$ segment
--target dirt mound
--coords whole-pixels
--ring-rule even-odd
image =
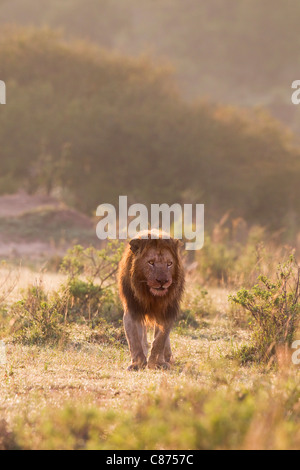
[[[60,207],[61,203],[55,199],[51,197],[38,195],[30,195],[22,191],[21,191],[16,194],[0,196],[0,217],[12,217],[20,215],[25,212],[29,211],[33,209],[45,206]]]
[[[51,256],[58,254],[62,254],[71,246],[78,243],[84,246],[97,243],[94,223],[90,218],[83,214],[67,207],[67,206],[54,198],[41,195],[29,195],[23,191],[16,194],[0,196],[0,256],[12,258],[24,257],[29,258],[37,258]]]

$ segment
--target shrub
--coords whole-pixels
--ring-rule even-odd
[[[11,306],[10,310],[0,305],[0,318],[13,317],[11,330],[14,341],[24,344],[48,344],[55,345],[67,341],[72,333],[69,323],[84,323],[95,329],[95,336],[89,336],[89,341],[94,341],[96,337],[100,340],[102,336],[108,337],[115,333],[117,338],[120,332],[111,331],[108,323],[114,323],[118,326],[122,311],[116,289],[116,274],[123,247],[121,244],[110,242],[103,250],[97,250],[92,247],[85,249],[79,245],[69,250],[62,262],[62,271],[68,275],[66,283],[62,285],[58,292],[47,294],[44,289],[42,283],[35,286],[31,286],[23,292],[23,298]]]
[[[93,45],[64,40],[53,31],[6,27],[0,29],[1,80],[5,80],[10,91],[10,105],[2,108],[0,116],[1,165],[0,193],[13,192],[22,187],[33,193],[38,190],[61,195],[64,201],[89,214],[94,212],[99,203],[99,187],[102,199],[116,204],[120,194],[127,194],[130,200],[150,204],[155,202],[178,203],[191,203],[190,194],[197,201],[205,204],[210,220],[214,220],[231,207],[236,215],[244,217],[251,222],[266,224],[278,228],[284,226],[294,228],[292,215],[299,210],[299,201],[296,196],[300,171],[299,147],[294,146],[292,137],[275,121],[260,110],[238,110],[205,102],[188,104],[176,90],[177,86],[167,67],[156,65],[146,57],[134,58],[124,57],[97,49]],[[155,201],[152,193],[155,186]]]
[[[66,321],[88,321],[91,325],[95,325],[102,318],[112,321],[117,320],[121,318],[121,309],[120,304],[116,290],[116,274],[123,249],[123,245],[116,242],[109,242],[104,249],[98,250],[92,247],[85,249],[79,245],[69,250],[62,263],[62,271],[69,276],[66,284],[62,290],[68,293],[69,299]]]
[[[200,265],[199,269],[204,281],[212,281],[218,284],[227,283],[229,280],[234,264],[234,260],[236,255],[234,249],[227,246],[224,242],[214,243],[208,234],[205,238],[205,244],[199,256],[200,260]]]
[[[256,281],[259,274],[269,275],[277,266],[281,259],[285,259],[291,251],[290,247],[286,246],[282,244],[282,232],[270,233],[263,227],[255,225],[249,227],[244,219],[231,217],[229,213],[226,213],[219,222],[214,225],[209,233],[206,233],[204,246],[196,256],[198,263],[198,271],[203,282],[225,286],[239,286],[251,287]]]
[[[253,343],[247,353],[245,346],[241,352],[244,359],[248,360],[254,358],[267,361],[275,355],[276,347],[283,344],[290,346],[292,342],[296,328],[300,310],[299,295],[300,268],[296,262],[293,255],[287,262],[278,266],[275,281],[263,275],[259,276],[257,284],[249,290],[243,288],[238,291],[236,295],[230,295],[229,300],[250,312],[252,319],[251,325],[254,331],[253,338]]]
[[[213,309],[212,299],[210,297],[207,290],[201,287],[197,287],[186,294],[184,300],[182,309],[179,317],[178,326],[179,329],[188,327],[192,327],[197,328],[199,325],[199,319],[208,314],[212,313]]]
[[[15,430],[15,436],[21,450],[33,448],[39,449],[82,450],[110,450],[114,449],[123,450],[176,449],[192,449],[207,450],[213,448],[236,448],[241,442],[247,431],[255,410],[252,397],[246,397],[241,404],[237,394],[226,398],[223,393],[218,393],[210,397],[208,393],[197,390],[180,391],[176,389],[174,395],[170,397],[165,394],[164,390],[154,393],[146,393],[141,403],[134,405],[133,410],[107,411],[98,409],[94,407],[65,405],[61,410],[46,409],[41,413],[25,427],[21,420]]]
[[[43,286],[40,284],[36,286],[31,286],[25,291],[23,299],[13,304],[10,312],[15,321],[13,328],[13,335],[14,341],[29,345],[38,344],[56,344],[65,339],[67,335],[63,326],[64,312],[66,308],[66,298],[55,294],[51,296],[45,293]]]

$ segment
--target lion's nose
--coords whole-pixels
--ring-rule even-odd
[[[161,279],[156,279],[156,281],[160,284],[162,285],[160,286],[164,286],[168,281],[168,280],[164,278],[159,278]]]

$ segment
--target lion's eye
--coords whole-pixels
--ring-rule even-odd
[[[149,262],[148,260],[148,264],[152,266],[154,266],[154,261],[150,260]]]
[[[171,267],[173,263],[172,262],[168,262],[167,265],[169,267]]]

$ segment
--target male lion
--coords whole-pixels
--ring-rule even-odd
[[[124,309],[124,325],[132,361],[127,370],[136,370],[147,365],[148,346],[146,325],[154,325],[154,338],[148,363],[148,368],[169,368],[172,355],[169,335],[179,310],[179,305],[183,294],[185,278],[183,267],[179,252],[179,241],[172,238],[162,239],[162,232],[156,232],[157,238],[151,238],[152,231],[140,232],[138,237],[131,240],[120,263],[119,272],[119,290]]]

